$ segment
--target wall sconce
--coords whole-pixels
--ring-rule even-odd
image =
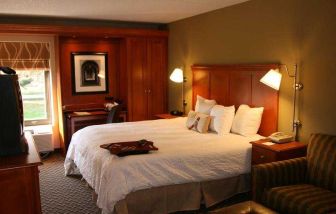
[[[303,89],[303,84],[298,82],[297,81],[297,77],[298,67],[295,63],[294,68],[294,73],[290,74],[289,70],[285,64],[281,64],[279,68],[284,67],[288,76],[291,78],[294,78],[294,82],[293,89],[294,87],[293,106],[293,112],[292,127],[292,131],[295,132],[295,140],[297,140],[298,130],[298,128],[302,125],[300,121],[296,118],[296,109],[297,91],[299,91]],[[272,69],[269,71],[260,79],[260,83],[261,82],[270,87],[276,90],[279,90],[281,81],[282,75],[279,70],[280,69]]]
[[[181,115],[185,114],[185,107],[187,104],[184,97],[184,84],[186,81],[186,79],[183,74],[183,70],[180,68],[175,68],[170,76],[170,80],[177,83],[182,83],[182,112],[181,112],[177,110],[175,111],[178,115],[180,113]]]

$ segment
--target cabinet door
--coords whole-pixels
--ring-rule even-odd
[[[149,73],[148,82],[148,86],[149,90],[148,97],[148,119],[155,119],[154,115],[159,114],[165,113],[167,110],[167,50],[167,40],[160,38],[154,38],[152,39],[148,39],[147,49],[148,53],[147,52],[148,60],[147,58],[148,66],[148,75]]]
[[[9,169],[0,170],[0,194],[2,198],[0,201],[0,213],[27,214],[37,214],[42,213],[41,211],[40,194],[39,185],[38,170],[37,166],[32,166],[30,167],[25,166]]]
[[[130,121],[135,121],[146,120],[148,116],[148,109],[147,105],[148,101],[146,81],[147,59],[147,43],[146,39],[142,38],[128,38],[127,41],[127,62],[128,84],[128,112]]]

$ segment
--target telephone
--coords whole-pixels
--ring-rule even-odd
[[[183,112],[178,110],[174,110],[170,112],[171,115],[180,116],[184,115],[183,114]]]
[[[285,143],[289,142],[293,140],[293,135],[289,135],[282,132],[276,132],[272,134],[268,137],[268,138],[275,143]]]

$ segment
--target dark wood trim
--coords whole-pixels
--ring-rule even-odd
[[[247,71],[260,71],[261,69],[264,70],[270,68],[270,67],[277,68],[280,66],[280,63],[272,63],[268,64],[213,64],[215,65],[209,64],[195,64],[191,66],[193,70],[194,69],[209,69],[213,70],[218,69],[226,69],[230,70]]]
[[[61,36],[68,36],[72,37],[83,36],[97,36],[109,38],[116,38],[134,36],[139,36],[150,37],[148,36],[157,37],[168,37],[168,31],[164,30],[142,29],[134,28],[136,29],[128,28],[123,28],[101,27],[97,27],[71,26],[71,27],[64,25],[65,26],[57,25],[50,25],[16,24],[0,24],[0,33],[15,33],[38,34],[53,34]]]

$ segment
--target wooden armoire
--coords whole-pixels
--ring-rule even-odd
[[[128,121],[135,121],[155,119],[154,114],[166,113],[167,109],[167,81],[168,77],[167,70],[167,38],[143,37],[144,38],[137,37],[126,39],[126,49],[127,85],[127,99]]]

